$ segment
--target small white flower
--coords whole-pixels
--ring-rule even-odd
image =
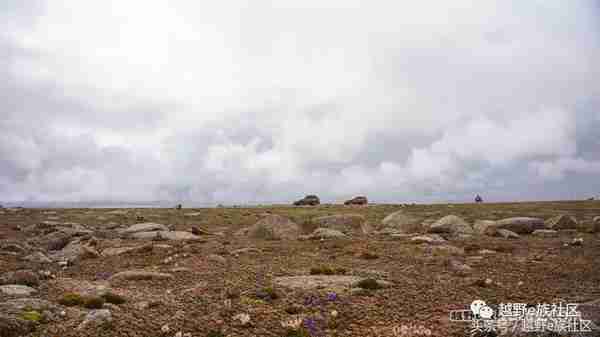
[[[161,327],[161,331],[164,333],[168,333],[170,330],[170,326],[169,328],[168,324],[166,324]]]
[[[334,311],[331,311],[330,315],[335,318],[336,317],[338,316],[338,311],[336,310],[332,310]]]

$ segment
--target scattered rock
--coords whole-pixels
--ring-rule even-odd
[[[444,238],[439,235],[435,234],[431,234],[429,235],[425,235],[413,237],[409,240],[413,243],[418,244],[426,243],[429,244],[443,244],[447,241]]]
[[[449,260],[449,266],[452,271],[456,274],[460,276],[465,276],[469,275],[473,272],[473,268],[457,260],[453,259]]]
[[[309,240],[330,239],[339,239],[348,238],[348,236],[338,230],[326,228],[317,228],[313,233],[304,236],[300,236],[300,239],[305,240]]]
[[[27,286],[21,285],[4,285],[0,286],[0,293],[11,296],[30,296],[35,293],[37,292],[37,290]]]
[[[93,310],[89,312],[86,316],[84,320],[77,328],[77,330],[82,330],[91,327],[101,326],[112,322],[112,317],[111,312],[107,309],[101,309],[97,310]]]
[[[109,281],[124,280],[132,281],[145,280],[157,280],[172,279],[174,275],[163,273],[155,272],[140,270],[132,270],[120,272],[110,277]]]
[[[126,229],[122,230],[121,229],[121,234],[127,235],[137,233],[143,232],[162,231],[169,231],[168,227],[162,224],[152,223],[139,223],[131,226]]]
[[[202,240],[202,238],[189,232],[185,231],[154,231],[150,232],[138,232],[130,235],[132,238],[146,240],[157,240],[186,241],[195,241]]]
[[[39,286],[39,278],[37,274],[30,270],[17,270],[19,271],[14,271],[3,273],[0,277],[0,284],[5,285],[23,285],[33,287]]]
[[[342,291],[351,285],[356,283],[362,280],[362,278],[357,276],[335,275],[308,275],[306,276],[294,276],[276,277],[274,280],[275,285],[283,287],[308,290],[315,289],[323,289],[338,292]]]
[[[496,231],[496,235],[499,236],[500,236],[506,239],[519,239],[520,237],[520,235],[512,231],[505,229],[497,229]]]
[[[465,253],[464,249],[455,246],[447,245],[426,245],[424,248],[426,252],[435,255],[464,255]]]
[[[514,217],[500,220],[496,222],[497,229],[506,229],[518,234],[529,234],[538,229],[544,229],[545,227],[543,219],[528,217]]]
[[[364,196],[358,196],[344,202],[344,205],[367,205],[368,203],[368,199]]]
[[[207,260],[219,263],[224,264],[227,262],[226,258],[220,255],[215,254],[211,254],[207,256]]]
[[[47,263],[51,263],[52,261],[44,254],[40,252],[35,252],[23,258],[25,260],[30,262],[39,263],[43,263],[41,264]]]
[[[495,236],[497,228],[496,227],[496,221],[490,220],[476,220],[473,226],[474,230],[475,233],[481,235]]]
[[[382,221],[381,225],[383,229],[393,229],[397,233],[415,233],[419,232],[422,228],[420,219],[411,215],[406,214],[406,212],[402,211],[397,211],[385,217]]]
[[[248,235],[254,238],[270,240],[293,240],[298,238],[300,234],[300,230],[299,226],[287,218],[277,215],[272,214],[265,217],[260,220],[248,230]]]
[[[154,245],[150,243],[151,244],[146,244],[137,246],[129,247],[115,247],[107,248],[102,251],[102,256],[113,256],[126,254],[131,253],[143,253],[152,251],[154,247]]]
[[[230,254],[233,255],[238,256],[242,254],[249,253],[261,253],[261,252],[258,248],[252,247],[246,247],[248,248],[243,248],[231,251]]]
[[[333,229],[341,232],[347,235],[358,234],[366,234],[367,232],[364,226],[365,222],[364,216],[357,214],[338,214],[336,215],[324,216],[311,219],[311,222],[321,228]]]
[[[545,227],[549,229],[555,230],[574,229],[578,228],[578,223],[576,219],[572,216],[563,214],[550,218],[545,221]]]
[[[429,227],[428,232],[433,233],[441,233],[464,234],[473,234],[474,232],[473,228],[463,219],[457,216],[453,215],[449,215],[440,219],[434,223]]]
[[[540,237],[557,237],[558,235],[558,231],[554,230],[546,229],[538,229],[533,232],[532,235]]]

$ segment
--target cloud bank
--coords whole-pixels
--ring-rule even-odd
[[[412,4],[385,1],[241,1],[222,3],[175,1],[147,1],[142,5],[132,1],[8,1],[0,4],[0,197],[3,202],[38,201],[142,201],[160,200],[211,203],[257,203],[288,202],[311,192],[332,203],[363,193],[376,202],[424,202],[469,201],[478,192],[488,201],[581,198],[600,195],[600,65],[600,7],[596,1],[457,1],[448,4],[430,0]]]

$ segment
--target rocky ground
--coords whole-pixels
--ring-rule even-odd
[[[600,324],[600,217],[600,201],[575,202],[494,204],[418,205],[321,206],[190,209],[0,209],[0,337],[11,336],[162,336],[421,336],[467,336],[468,324],[449,321],[449,310],[467,309],[473,300],[481,299],[492,305],[503,303],[556,303],[559,298],[568,303],[582,303],[582,314]],[[399,327],[411,327],[407,333]],[[600,336],[597,331],[585,335]]]

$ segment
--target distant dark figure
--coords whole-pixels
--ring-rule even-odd
[[[478,194],[475,198],[475,202],[478,203],[482,203],[483,201],[482,197],[479,195]]]
[[[368,199],[364,196],[358,196],[344,202],[344,205],[367,205],[368,203]]]
[[[145,217],[140,215],[136,216],[136,221],[139,222],[143,222],[145,221]]]
[[[593,197],[586,199],[589,201],[593,201],[596,199]],[[1,209],[1,205],[0,207]]]
[[[182,209],[182,205],[180,204],[179,203],[176,207],[177,210],[181,210]]]
[[[315,195],[308,195],[304,197],[304,198],[294,202],[293,204],[296,206],[305,206],[303,205],[315,206],[320,204],[320,199]]]

